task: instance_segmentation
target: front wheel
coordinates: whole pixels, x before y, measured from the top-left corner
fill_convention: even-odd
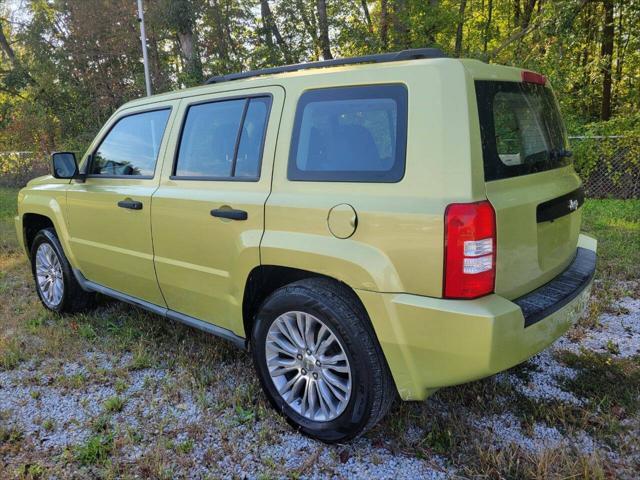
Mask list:
[[[328,279],[316,278],[292,283],[276,291],[264,302],[257,316],[252,335],[252,347],[254,362],[263,387],[272,405],[284,414],[289,423],[307,435],[326,442],[346,441],[363,433],[377,423],[388,410],[396,394],[395,387],[382,352],[365,312],[353,293],[345,287]]]
[[[74,275],[53,228],[48,228],[40,231],[36,234],[31,247],[31,256],[32,272],[35,282],[36,290],[41,301],[47,309],[60,313],[72,313],[90,308],[94,301],[94,294],[85,291],[81,288]]]

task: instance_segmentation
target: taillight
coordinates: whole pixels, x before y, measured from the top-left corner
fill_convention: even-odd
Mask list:
[[[496,249],[496,226],[494,209],[488,200],[474,203],[468,203],[450,204],[445,210],[445,249],[444,282],[443,294],[447,298],[476,298],[493,292],[495,281]]]
[[[546,85],[546,77],[543,75],[535,72],[529,71],[521,71],[521,77],[522,81],[528,83],[532,83],[542,85]]]

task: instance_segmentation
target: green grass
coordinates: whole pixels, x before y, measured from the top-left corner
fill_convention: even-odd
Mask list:
[[[120,396],[114,396],[107,399],[104,404],[105,411],[110,412],[121,412],[124,407],[125,402]]]
[[[4,220],[7,218],[11,218],[16,215],[17,209],[17,196],[19,189],[13,188],[0,188],[0,220]]]
[[[14,217],[17,213],[17,201],[18,189],[10,188],[0,188],[0,254],[12,252],[17,249],[18,244],[15,232]]]
[[[599,277],[604,279],[631,280],[640,278],[640,200],[589,199],[585,202],[583,216],[583,230],[597,238],[599,243],[598,250],[598,269]]]
[[[85,443],[76,446],[73,450],[74,457],[77,462],[85,466],[103,464],[108,460],[114,448],[114,439],[113,434],[103,434],[91,436]]]
[[[640,356],[632,358],[615,359],[607,354],[600,354],[586,350],[578,354],[570,352],[565,352],[562,357],[563,363],[577,370],[578,374],[575,378],[566,380],[567,387],[581,397],[588,398],[591,403],[598,406],[605,411],[622,408],[631,415],[640,409]]]

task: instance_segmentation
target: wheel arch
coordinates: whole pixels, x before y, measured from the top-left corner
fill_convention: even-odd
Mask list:
[[[352,287],[336,278],[312,271],[287,266],[275,265],[259,265],[252,269],[247,277],[244,290],[242,306],[243,326],[247,344],[249,343],[255,316],[264,300],[279,288],[298,281],[311,278],[323,278],[331,281],[345,289],[360,306],[367,319],[371,323],[365,307],[361,300]]]
[[[25,213],[22,218],[23,234],[25,249],[30,259],[31,255],[31,248],[36,235],[41,230],[48,228],[52,228],[57,231],[53,222],[48,216],[37,213]]]

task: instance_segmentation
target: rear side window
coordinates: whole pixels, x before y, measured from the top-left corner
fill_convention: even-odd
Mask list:
[[[193,105],[188,108],[181,136],[174,174],[175,178],[204,179],[230,179],[234,178],[252,180],[258,179],[259,175],[264,137],[270,104],[270,97],[255,97],[212,102]]]
[[[111,129],[92,156],[89,173],[91,175],[118,176],[138,176],[153,177],[159,150],[171,109],[162,109],[127,116],[119,120]]]
[[[292,180],[313,181],[374,182],[397,182],[403,177],[405,166],[407,127],[407,89],[401,85],[365,86],[321,89],[308,91],[301,96],[297,109],[288,168],[288,178]]]
[[[487,181],[524,175],[558,168],[569,164],[565,130],[556,101],[551,90],[542,85],[516,82],[475,81],[482,142],[485,179]]]

